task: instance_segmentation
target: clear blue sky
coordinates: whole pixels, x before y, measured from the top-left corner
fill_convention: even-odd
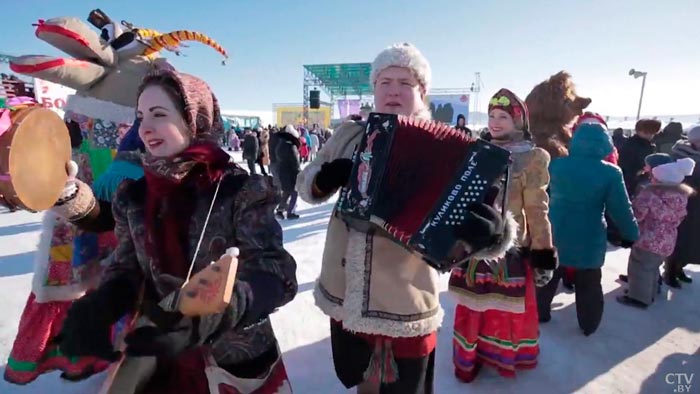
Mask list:
[[[580,93],[594,99],[590,109],[609,115],[632,115],[636,113],[641,81],[626,75],[631,67],[649,72],[642,113],[649,115],[700,113],[700,0],[636,0],[552,1],[403,0],[289,0],[208,0],[156,2],[152,1],[23,0],[6,4],[3,21],[4,38],[0,51],[14,55],[33,54],[61,55],[58,51],[33,36],[32,22],[57,16],[77,16],[84,19],[96,5],[112,17],[162,31],[189,29],[206,33],[225,47],[232,56],[227,66],[220,66],[220,55],[201,44],[193,43],[185,50],[187,57],[167,56],[178,69],[202,77],[214,88],[224,108],[270,110],[272,103],[301,102],[303,64],[350,62],[370,62],[381,49],[394,42],[409,41],[421,48],[433,67],[433,88],[467,88],[474,79],[474,72],[480,71],[486,88],[481,94],[482,111],[489,96],[501,87],[509,87],[524,98],[535,84],[562,69],[572,72]]]

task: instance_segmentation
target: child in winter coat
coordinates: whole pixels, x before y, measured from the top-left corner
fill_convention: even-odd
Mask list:
[[[455,314],[453,349],[453,359],[456,377],[463,382],[471,382],[476,376],[482,364],[492,365],[502,376],[513,377],[517,369],[533,368],[537,365],[539,328],[535,290],[535,285],[545,285],[551,277],[556,266],[556,259],[552,244],[551,228],[547,213],[549,200],[547,195],[549,154],[544,150],[535,146],[529,139],[527,107],[515,94],[506,89],[501,89],[489,102],[489,126],[493,143],[511,151],[513,162],[507,193],[508,199],[506,207],[518,224],[516,239],[520,248],[509,251],[504,258],[491,261],[473,260],[464,268],[453,269],[450,279],[450,292],[456,296],[458,301]]]
[[[674,251],[677,235],[677,228],[685,217],[688,198],[693,191],[689,186],[682,184],[685,177],[692,174],[695,164],[692,159],[686,158],[675,161],[667,154],[654,154],[666,157],[666,163],[651,167],[651,182],[640,189],[633,201],[634,212],[640,228],[640,237],[631,249],[628,265],[628,289],[625,295],[618,296],[617,299],[620,303],[641,308],[645,308],[653,302],[658,289],[659,268],[663,261]]]
[[[606,212],[617,226],[621,234],[623,246],[630,247],[639,234],[620,168],[603,160],[614,150],[611,139],[602,125],[592,123],[579,125],[571,141],[569,156],[556,159],[550,165],[550,217],[554,245],[558,251],[560,266],[554,274],[554,278],[545,286],[537,289],[539,317],[542,323],[551,319],[551,303],[556,292],[559,280],[568,266],[576,269],[575,276],[576,308],[579,325],[586,336],[595,332],[601,321],[604,303],[601,281],[601,268],[605,259],[607,245],[606,222],[603,217]]]
[[[136,380],[145,385],[142,392],[209,394],[209,386],[236,392],[256,386],[263,392],[290,392],[290,388],[269,316],[276,308],[290,302],[297,292],[296,263],[283,246],[281,229],[273,215],[279,194],[269,178],[249,174],[231,161],[231,157],[216,144],[223,129],[217,100],[205,82],[193,76],[162,70],[145,78],[139,91],[137,113],[140,120],[139,134],[147,150],[143,161],[145,176],[138,181],[126,180],[121,183],[113,200],[112,209],[118,243],[97,289],[74,302],[56,339],[60,352],[68,357],[89,355],[113,362],[120,358],[111,341],[112,325],[123,315],[138,312],[142,317],[125,338],[125,363],[135,368],[118,375],[111,387],[116,391],[132,392]],[[192,317],[183,315],[176,307],[183,284],[195,273],[206,268],[229,248],[236,246],[240,251],[239,264],[230,302],[222,312]],[[141,367],[145,363],[155,361],[154,368]]]

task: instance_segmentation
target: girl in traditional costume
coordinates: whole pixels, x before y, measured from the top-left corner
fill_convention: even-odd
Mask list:
[[[546,284],[557,264],[548,216],[548,198],[547,194],[549,153],[531,143],[528,128],[528,117],[526,105],[513,93],[506,89],[500,89],[489,102],[489,131],[492,137],[491,142],[510,151],[513,161],[507,190],[500,191],[497,202],[502,201],[503,192],[507,197],[505,207],[518,224],[517,235],[517,247],[510,250],[505,257],[491,260],[472,259],[467,265],[452,271],[449,289],[458,299],[455,315],[453,347],[453,359],[456,377],[462,382],[472,382],[483,364],[495,367],[502,376],[514,377],[517,369],[534,368],[537,362],[539,333],[535,286]]]

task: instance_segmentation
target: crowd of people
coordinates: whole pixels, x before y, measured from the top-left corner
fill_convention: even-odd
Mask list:
[[[467,384],[477,378],[482,366],[493,366],[503,377],[514,377],[519,369],[535,369],[539,353],[539,325],[552,320],[552,301],[560,281],[568,279],[575,292],[578,324],[585,337],[594,334],[603,318],[602,270],[609,242],[631,250],[627,276],[628,292],[617,300],[627,306],[647,308],[659,293],[659,267],[665,265],[663,281],[676,289],[693,280],[682,271],[685,264],[700,262],[700,249],[692,237],[700,227],[700,201],[695,191],[700,187],[700,127],[692,128],[685,139],[669,124],[667,138],[657,137],[661,124],[648,118],[638,121],[635,136],[625,140],[609,132],[604,120],[592,113],[579,117],[565,157],[555,158],[532,142],[526,104],[513,91],[503,88],[489,100],[489,140],[512,153],[511,179],[506,189],[494,188],[489,199],[466,206],[463,222],[454,227],[455,236],[472,258],[465,264],[451,268],[449,289],[458,299],[454,322],[444,322],[439,296],[438,273],[418,255],[376,231],[350,228],[335,211],[330,217],[319,276],[314,289],[315,304],[328,316],[333,361],[338,380],[361,394],[434,393],[435,358],[452,357],[456,379]],[[143,176],[121,182],[111,201],[98,201],[90,187],[72,175],[53,211],[86,231],[114,231],[115,246],[98,286],[72,304],[53,342],[65,357],[90,357],[113,362],[120,358],[111,341],[111,328],[125,315],[139,315],[141,321],[126,337],[124,351],[133,368],[126,380],[150,393],[207,393],[218,378],[232,385],[255,381],[258,392],[275,392],[289,383],[269,315],[293,299],[297,291],[295,259],[285,250],[279,219],[296,219],[297,198],[316,205],[328,200],[349,181],[354,150],[364,133],[362,120],[345,120],[331,136],[316,125],[310,130],[292,125],[245,130],[240,142],[248,172],[233,162],[220,143],[223,131],[216,95],[202,79],[172,70],[159,70],[145,77],[137,94],[137,128],[143,151]],[[431,119],[425,103],[432,79],[430,63],[413,44],[396,44],[379,53],[373,63],[369,82],[374,86],[375,111]],[[220,313],[190,318],[171,306],[192,271],[202,270],[235,245],[240,262],[230,304]],[[452,335],[453,353],[446,355],[436,353],[437,335]],[[210,375],[212,365],[231,378]],[[454,330],[437,331],[443,323],[454,324]],[[471,135],[462,118],[457,128]]]
[[[250,174],[257,174],[258,170],[264,176],[270,175],[281,192],[281,202],[276,210],[276,218],[281,219],[298,219],[300,215],[296,214],[297,193],[295,187],[296,178],[301,169],[302,164],[312,161],[324,144],[332,135],[330,130],[321,128],[318,124],[314,124],[310,130],[300,125],[296,127],[291,124],[282,127],[272,126],[252,128],[243,128],[242,133],[242,138],[238,138],[238,133],[232,131],[228,146],[229,151],[240,151]]]

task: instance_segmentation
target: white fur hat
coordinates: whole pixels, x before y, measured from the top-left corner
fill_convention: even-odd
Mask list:
[[[392,66],[411,69],[427,94],[429,92],[432,76],[430,64],[420,51],[416,47],[409,43],[404,43],[400,44],[395,44],[385,49],[377,55],[372,65],[370,80],[371,84],[375,84],[381,71]]]
[[[683,181],[685,177],[692,174],[695,166],[694,160],[689,158],[684,158],[674,162],[660,165],[652,168],[652,175],[659,181],[665,183],[679,184]]]
[[[293,136],[298,139],[300,136],[299,132],[295,129],[293,125],[289,124],[284,128],[283,132],[287,133]]]

